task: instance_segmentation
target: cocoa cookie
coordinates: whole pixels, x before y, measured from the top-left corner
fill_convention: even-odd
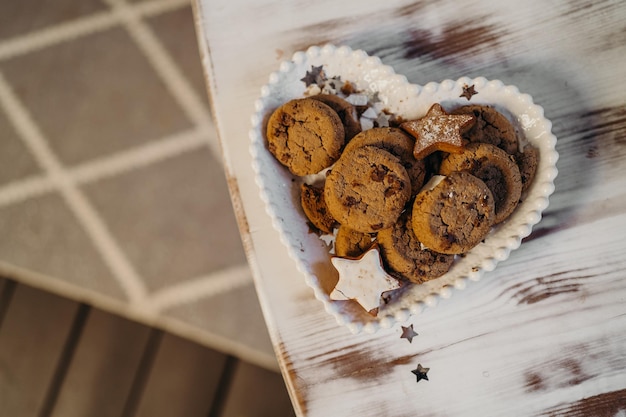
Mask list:
[[[441,175],[447,175],[454,171],[466,170],[473,175],[481,179],[490,189],[495,200],[495,223],[499,223],[506,219],[513,211],[519,202],[522,188],[522,182],[519,169],[514,157],[494,145],[483,143],[469,143],[461,153],[448,155],[442,162],[440,169]]]
[[[515,159],[518,165],[520,172],[522,184],[522,193],[526,192],[534,179],[539,161],[539,149],[529,144],[527,144],[524,148],[523,152],[519,152],[515,154]]]
[[[463,134],[463,138],[472,143],[476,142],[493,144],[511,155],[518,153],[518,139],[514,128],[510,121],[501,113],[490,106],[482,105],[468,105],[456,109],[451,113],[472,115],[476,118],[476,122],[473,127]]]
[[[410,180],[406,170],[397,157],[382,149],[371,146],[365,146],[344,154],[337,162],[326,178],[324,193],[327,205],[331,214],[339,223],[357,231],[365,233],[372,233],[391,226],[397,219],[411,195]]]
[[[306,216],[314,227],[318,229],[323,233],[332,234],[335,226],[337,226],[337,221],[331,216],[325,203],[323,187],[318,187],[306,184],[302,184],[301,189],[301,205]]]
[[[415,235],[413,231],[411,210],[406,210],[392,227],[379,232],[377,238],[381,251],[381,255],[388,267],[415,283],[422,283],[445,274],[450,268],[454,259],[454,255],[438,253],[424,247]]]
[[[292,100],[281,106],[273,112],[268,121],[267,132],[268,148],[278,161],[287,167],[293,174],[301,176],[317,173],[333,164],[340,156],[345,140],[344,128],[340,118],[332,108],[318,100],[307,98]]]
[[[345,135],[345,141],[347,142],[356,135],[361,132],[361,126],[356,108],[350,103],[337,95],[331,94],[320,94],[309,97],[312,99],[320,101],[326,104],[334,110],[336,111],[341,120],[344,127]]]
[[[412,194],[416,194],[421,188],[424,182],[426,168],[424,160],[416,160],[413,154],[413,149],[415,145],[415,140],[398,128],[386,127],[374,128],[362,132],[355,136],[344,148],[345,153],[363,146],[374,146],[385,150],[399,158],[410,177]]]
[[[451,173],[442,179],[440,175],[432,179],[416,197],[412,211],[412,223],[415,236],[428,248],[437,252],[447,254],[460,254],[468,251],[482,241],[488,234],[495,218],[495,206],[492,193],[483,181],[465,171]],[[432,185],[437,179],[441,182]]]
[[[338,228],[335,240],[335,255],[342,257],[350,257],[355,258],[360,256],[364,253],[371,247],[373,242],[371,234],[355,231],[344,225],[343,225]]]

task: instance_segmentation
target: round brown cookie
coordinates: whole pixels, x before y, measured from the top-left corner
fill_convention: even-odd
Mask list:
[[[364,233],[353,230],[346,226],[343,225],[338,228],[335,240],[335,255],[342,257],[351,257],[355,258],[358,257],[367,251],[372,245],[372,235],[368,233]]]
[[[492,193],[484,182],[465,171],[453,172],[433,187],[425,189],[416,196],[412,211],[412,220],[413,230],[417,239],[430,249],[440,253],[449,254],[460,254],[468,251],[483,240],[489,232],[495,217],[494,202]]]
[[[512,155],[493,145],[485,143],[472,143],[467,145],[461,153],[448,155],[442,162],[440,168],[440,174],[447,175],[454,171],[460,171],[465,170],[482,180],[490,189],[495,200],[495,223],[499,223],[506,219],[513,211],[519,202],[522,188],[522,182],[519,169]]]
[[[510,121],[501,113],[494,108],[486,105],[467,105],[454,110],[451,114],[467,114],[475,116],[476,122],[473,127],[463,134],[463,138],[471,142],[489,143],[498,147],[510,154],[517,154],[519,146],[517,136],[514,128]]]
[[[340,157],[344,142],[344,130],[341,120],[335,111],[327,105],[317,100],[307,98],[292,100],[284,104],[274,111],[268,120],[267,131],[268,148],[273,155],[294,174],[301,176],[317,173],[333,164]]]
[[[415,283],[422,283],[445,274],[450,268],[454,259],[454,255],[442,254],[423,247],[413,231],[411,210],[406,210],[392,227],[378,232],[377,240],[381,249],[381,255],[388,266],[393,270]]]
[[[522,184],[522,193],[527,191],[534,179],[539,161],[539,149],[532,145],[527,144],[524,148],[523,152],[519,152],[514,155],[520,171]]]
[[[323,102],[336,111],[341,120],[344,127],[345,135],[345,141],[347,142],[356,135],[361,132],[361,124],[360,124],[356,108],[350,103],[337,95],[331,94],[317,94],[319,95],[310,96],[309,98]]]
[[[331,216],[325,203],[323,187],[317,187],[304,183],[301,187],[301,205],[306,216],[315,227],[321,231],[328,234],[332,234],[335,226],[337,225],[337,221]]]
[[[424,182],[426,167],[424,160],[416,160],[413,154],[413,150],[415,143],[414,139],[399,128],[387,127],[373,128],[362,132],[355,136],[351,141],[347,143],[344,149],[344,153],[349,152],[360,147],[367,146],[374,146],[385,150],[399,158],[410,177],[412,194],[416,194],[421,188]]]
[[[341,224],[363,233],[372,233],[391,226],[397,219],[411,195],[410,180],[407,172],[397,157],[382,149],[371,146],[365,146],[344,154],[337,162],[331,170],[326,179],[324,193],[327,205],[332,216]]]

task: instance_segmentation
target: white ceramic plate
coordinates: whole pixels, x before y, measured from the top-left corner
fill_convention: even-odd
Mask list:
[[[282,62],[278,71],[270,75],[268,84],[262,88],[260,98],[256,101],[250,134],[253,165],[261,195],[274,226],[303,277],[330,314],[334,315],[338,323],[348,326],[352,332],[375,332],[381,327],[386,328],[419,312],[426,306],[435,305],[438,297],[449,298],[451,288],[464,289],[468,281],[478,281],[485,271],[490,271],[509,256],[511,250],[518,248],[522,239],[530,234],[533,226],[540,221],[542,212],[548,205],[548,199],[554,190],[558,155],[555,150],[556,138],[551,132],[551,122],[544,117],[543,108],[533,103],[529,95],[520,93],[516,87],[508,86],[497,80],[490,81],[482,77],[471,79],[466,77],[421,86],[410,84],[404,76],[395,73],[391,67],[382,64],[379,58],[369,56],[363,51],[327,45],[323,47],[311,47],[305,52],[295,53],[291,61]],[[376,317],[367,313],[353,301],[333,301],[328,297],[338,277],[330,261],[329,247],[315,234],[311,233],[299,201],[299,187],[302,181],[277,162],[267,149],[265,137],[266,121],[273,110],[289,100],[303,96],[306,87],[301,80],[312,66],[322,65],[328,77],[341,76],[341,79],[355,83],[358,89],[378,93],[388,110],[405,119],[414,119],[423,116],[433,103],[441,103],[445,109],[468,104],[489,104],[509,116],[523,138],[539,149],[540,159],[536,176],[523,201],[507,221],[497,226],[484,241],[462,258],[458,258],[449,272],[442,277],[420,285],[412,285],[398,292],[389,303],[381,306]],[[465,85],[473,85],[478,93],[469,100],[460,96]]]

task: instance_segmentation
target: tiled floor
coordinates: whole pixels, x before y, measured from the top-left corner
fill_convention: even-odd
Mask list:
[[[0,198],[0,272],[12,278],[141,321],[162,324],[170,330],[269,367],[275,366],[271,345],[256,298],[226,186],[216,134],[212,124],[195,35],[191,7],[187,0],[60,0],[44,2],[23,0],[0,2]]]

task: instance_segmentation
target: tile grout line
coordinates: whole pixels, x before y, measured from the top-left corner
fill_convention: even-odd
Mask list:
[[[225,268],[198,278],[187,280],[179,284],[171,285],[163,289],[155,291],[147,298],[137,305],[155,312],[159,312],[171,307],[202,298],[205,298],[228,292],[242,287],[253,282],[248,264],[242,264]]]
[[[79,165],[65,168],[67,175],[72,178],[74,183],[80,185],[86,184],[117,175],[157,163],[197,149],[206,145],[205,136],[211,136],[214,132],[204,129],[192,129],[167,136],[161,139],[110,155],[94,159]],[[0,187],[0,207],[6,206],[38,196],[55,190],[54,184],[48,174],[38,174],[32,176],[13,181]]]
[[[209,111],[201,100],[199,96],[193,89],[172,58],[151,29],[131,7],[123,0],[103,0],[118,14],[129,34],[143,53],[174,98],[192,122],[198,126],[213,126]],[[215,139],[206,141],[216,159],[221,160],[222,153],[219,142]]]
[[[88,162],[68,169],[69,175],[79,184],[85,184],[154,164],[167,159],[175,157],[184,153],[196,150],[201,147],[206,146],[206,137],[212,133],[205,129],[192,129],[167,136],[160,140],[152,142],[109,156],[93,159]]]
[[[108,10],[81,17],[75,20],[61,23],[12,38],[0,41],[0,61],[5,60],[39,50],[57,44],[111,28],[122,23],[115,11]],[[189,4],[189,0],[154,0],[131,6],[135,14],[142,17],[154,16],[183,7]]]
[[[4,109],[22,140],[54,184],[59,190],[64,199],[93,242],[111,271],[113,276],[129,298],[132,304],[144,298],[146,294],[146,290],[142,281],[110,233],[103,221],[67,173],[48,145],[46,140],[26,109],[14,94],[4,75],[0,72],[0,104]]]
[[[0,43],[0,60],[39,49],[112,27],[118,24],[123,24],[187,115],[198,126],[194,130],[165,137],[157,146],[148,145],[140,146],[128,151],[91,161],[73,168],[62,168],[24,108],[20,112],[25,113],[29,123],[21,123],[24,127],[30,124],[30,136],[38,136],[42,139],[38,145],[30,148],[33,153],[38,149],[37,161],[44,162],[46,154],[51,155],[56,163],[42,163],[48,175],[25,179],[0,188],[0,206],[59,189],[64,197],[94,241],[112,270],[117,271],[116,276],[135,276],[125,285],[120,282],[132,300],[143,301],[148,308],[162,309],[181,303],[185,300],[210,296],[241,287],[251,281],[246,267],[228,268],[158,292],[154,301],[146,299],[146,291],[143,284],[94,210],[76,186],[144,166],[198,147],[207,143],[219,162],[221,151],[217,140],[211,140],[212,122],[208,111],[168,53],[149,27],[141,18],[154,15],[179,8],[189,4],[188,0],[155,0],[137,5],[128,5],[125,1],[105,0],[114,10],[85,17]],[[12,95],[11,88],[0,72],[0,96],[6,96],[2,90]],[[14,96],[16,107],[22,107]]]
[[[54,191],[55,189],[53,182],[47,175],[36,175],[11,182],[1,187],[0,188],[0,207],[8,206],[17,202],[24,201],[36,196],[48,193]]]

